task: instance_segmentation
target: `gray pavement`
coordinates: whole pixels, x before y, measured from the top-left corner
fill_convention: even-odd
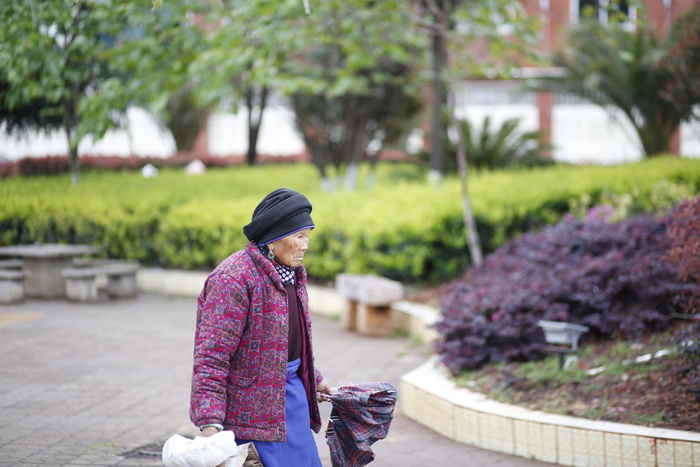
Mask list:
[[[15,305],[0,305],[0,466],[53,466],[76,465],[103,466],[162,466],[159,450],[163,442],[174,433],[195,437],[197,431],[188,418],[189,391],[196,299],[142,294],[135,300],[105,301],[92,304],[31,300]],[[386,381],[398,387],[400,376],[429,358],[424,347],[406,338],[367,338],[344,330],[338,322],[323,316],[314,316],[314,338],[317,363],[329,383],[365,381]],[[398,407],[387,439],[379,441],[373,446],[376,466],[494,466],[503,467],[552,465],[484,450],[450,441],[404,417]],[[331,465],[322,431],[316,438],[325,467]],[[331,407],[324,403],[322,413],[325,425]]]

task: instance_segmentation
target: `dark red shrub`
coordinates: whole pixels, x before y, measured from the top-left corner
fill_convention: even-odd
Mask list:
[[[495,362],[533,360],[545,355],[544,337],[536,322],[543,319],[586,325],[591,329],[589,335],[634,338],[649,330],[661,330],[669,324],[668,314],[673,312],[674,297],[698,294],[697,284],[682,284],[672,265],[665,259],[669,246],[666,221],[645,214],[617,222],[570,220],[544,229],[538,233],[529,233],[509,242],[487,257],[481,267],[469,269],[462,279],[451,284],[445,296],[443,307],[443,319],[435,325],[441,336],[434,349],[453,373]]]
[[[669,221],[668,235],[671,243],[668,258],[678,272],[682,280],[694,282],[700,286],[700,196],[690,200],[684,201],[669,214]],[[696,387],[700,387],[700,313],[700,295],[696,294],[689,297],[678,297],[677,302],[684,311],[695,315],[693,322],[677,335],[678,341],[682,343],[680,350],[688,362],[688,372],[686,376]],[[700,393],[696,393],[696,397],[700,397]]]
[[[19,174],[17,162],[13,161],[0,161],[0,178],[14,176]]]
[[[68,158],[65,156],[49,156],[45,157],[32,157],[20,159],[17,163],[19,175],[26,176],[51,175],[54,174],[64,173],[68,171]]]
[[[121,171],[126,170],[134,171],[139,170],[145,165],[150,164],[160,167],[166,164],[166,159],[158,158],[131,156],[127,157],[115,156],[93,156],[85,155],[80,157],[80,163],[83,170]]]
[[[669,224],[668,233],[671,243],[669,253],[669,259],[676,268],[682,280],[687,281],[696,281],[700,286],[700,196],[681,203],[669,216]]]

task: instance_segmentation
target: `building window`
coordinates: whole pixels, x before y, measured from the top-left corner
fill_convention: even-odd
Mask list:
[[[570,0],[570,9],[572,22],[577,22],[586,18],[594,18],[603,23],[614,21],[618,22],[628,27],[632,28],[636,25],[637,15],[636,7],[630,6],[628,0]]]

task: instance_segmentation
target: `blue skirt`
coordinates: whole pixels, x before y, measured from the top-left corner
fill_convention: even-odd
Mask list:
[[[300,358],[287,363],[286,388],[286,403],[285,407],[286,421],[286,442],[252,441],[265,467],[322,467],[315,440],[310,425],[310,419],[308,401],[303,384],[297,373],[300,363]],[[237,440],[237,444],[242,444],[250,440]]]

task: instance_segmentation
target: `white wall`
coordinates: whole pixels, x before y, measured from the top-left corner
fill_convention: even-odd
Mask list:
[[[552,110],[552,143],[554,147],[552,154],[556,161],[578,164],[613,164],[637,161],[642,158],[642,148],[634,129],[623,114],[612,115],[600,107],[590,104],[556,104]],[[480,125],[486,115],[491,116],[493,127],[509,118],[522,118],[518,129],[523,132],[538,129],[538,115],[536,106],[532,104],[467,105],[455,110],[459,118],[467,118],[474,124]],[[692,125],[687,123],[681,124],[680,137],[680,153],[685,157],[700,158],[700,122]]]
[[[257,153],[275,156],[282,156],[297,155],[303,152],[305,147],[302,137],[295,127],[293,112],[288,108],[281,105],[275,105],[266,107],[263,116],[257,149]],[[218,113],[210,116],[208,124],[208,144],[209,152],[215,156],[224,156],[246,154],[248,146],[247,107],[241,106],[237,114],[227,113]]]
[[[613,118],[601,108],[590,104],[556,104],[552,112],[553,158],[558,161],[581,164],[586,163],[610,164],[640,160],[642,151],[637,136],[624,118]],[[101,141],[93,142],[89,136],[80,142],[79,154],[115,156],[169,157],[175,153],[175,144],[171,134],[151,115],[141,108],[131,108],[128,112],[129,124],[127,129],[111,130]],[[258,153],[275,156],[299,155],[304,149],[303,141],[294,124],[294,116],[290,108],[277,104],[268,107],[264,115],[258,147]],[[500,99],[492,99],[492,103],[471,103],[462,99],[456,111],[460,118],[467,118],[478,126],[488,114],[495,128],[508,118],[521,118],[520,131],[528,131],[538,129],[538,113],[534,103],[519,101],[509,104]],[[219,113],[212,115],[209,120],[208,145],[210,153],[215,156],[240,155],[245,154],[248,142],[246,118],[246,109],[242,106],[237,114]],[[15,160],[25,157],[36,157],[67,154],[67,143],[62,132],[36,132],[28,136],[8,135],[0,127],[0,158]],[[700,124],[689,125],[685,123],[681,125],[680,142],[681,155],[700,159]],[[490,97],[494,96],[493,90],[488,90]]]
[[[643,153],[639,139],[634,129],[627,119],[621,113],[617,112],[612,115],[600,107],[590,104],[561,105],[554,105],[552,112],[552,131],[553,157],[556,161],[575,163],[614,164],[641,160]]]
[[[128,113],[129,124],[126,128],[110,130],[103,139],[95,142],[91,136],[84,138],[79,145],[79,155],[86,155],[159,157],[164,158],[175,154],[176,148],[174,140],[168,129],[159,125],[157,119],[141,108],[129,108]],[[302,137],[295,128],[293,111],[281,105],[267,106],[264,114],[258,144],[258,153],[274,156],[299,155],[305,148]],[[245,107],[240,107],[238,114],[226,113],[218,113],[210,116],[207,136],[209,152],[215,156],[241,155],[246,153],[248,144],[247,121],[247,111]],[[27,135],[9,135],[0,127],[0,156],[10,160],[16,160],[26,157],[36,157],[66,155],[68,151],[68,145],[63,131],[45,132],[32,132]]]
[[[80,155],[95,155],[128,157],[132,155],[146,157],[157,157],[164,158],[173,155],[176,149],[175,142],[169,130],[158,123],[157,119],[145,110],[137,107],[127,109],[128,124],[122,129],[109,130],[103,139],[95,142],[90,135],[80,141],[78,151]],[[68,154],[68,145],[65,134],[62,130],[47,132],[31,132],[26,135],[13,134],[8,136],[4,128],[0,128],[0,156],[10,160],[16,160],[26,157],[37,157],[63,155]]]
[[[687,123],[681,123],[680,134],[680,151],[682,155],[691,158],[700,158],[700,123],[696,122],[692,125]]]
[[[513,118],[519,118],[520,120],[518,128],[521,132],[537,130],[539,126],[538,121],[538,114],[536,106],[525,104],[499,104],[497,105],[479,105],[465,106],[455,110],[457,117],[461,119],[466,117],[470,122],[480,128],[486,116],[490,116],[492,129],[498,128],[507,120]]]

